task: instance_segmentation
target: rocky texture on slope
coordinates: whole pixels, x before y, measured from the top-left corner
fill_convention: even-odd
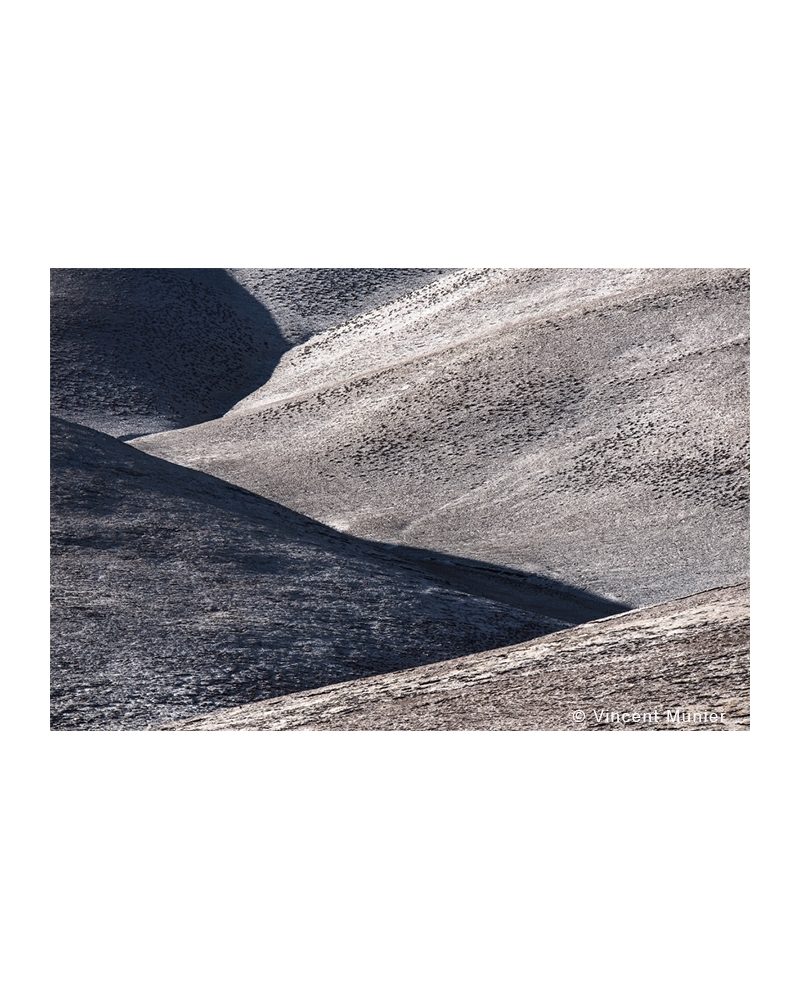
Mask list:
[[[379,677],[347,682],[322,689],[224,710],[168,727],[185,730],[623,730],[635,729],[740,730],[749,729],[749,603],[746,583],[607,618],[528,642]]]
[[[285,350],[310,336],[396,297],[443,274],[441,269],[55,269],[51,270],[51,389],[53,410],[61,416],[120,437],[183,426],[217,417],[266,381]]]
[[[141,450],[222,477],[354,535],[481,560],[564,583],[632,605],[650,604],[747,577],[749,273],[736,269],[476,270],[452,272],[400,299],[317,336],[285,353],[268,381],[220,420],[135,441]]]
[[[218,416],[267,379],[287,345],[269,312],[222,269],[55,269],[51,271],[51,392],[53,412],[118,436],[184,425]]]
[[[453,269],[393,268],[255,268],[251,269],[235,268],[227,272],[259,302],[270,311],[287,342],[293,345],[301,343],[313,335],[330,330],[366,311],[370,311],[402,296],[412,290],[430,283]]]
[[[241,488],[149,456],[94,429],[53,421],[52,486],[52,726],[59,729],[140,728],[262,698],[507,644],[609,613],[608,603],[532,581],[494,569],[454,561],[439,566],[420,553],[404,553],[349,537]],[[566,620],[552,618],[553,609]]]

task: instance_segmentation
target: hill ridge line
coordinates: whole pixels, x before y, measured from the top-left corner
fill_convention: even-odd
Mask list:
[[[215,420],[223,420],[229,416],[250,414],[291,401],[301,402],[312,399],[328,391],[337,389],[416,362],[434,358],[471,343],[478,343],[494,335],[495,330],[484,330],[477,333],[468,334],[443,346],[412,354],[388,364],[356,372],[342,380],[322,383],[312,388],[281,396],[269,397],[246,406],[247,396]],[[607,308],[568,307],[531,319],[527,317],[520,320],[520,326],[532,331],[544,326],[552,325],[556,317],[565,322],[590,316],[603,316],[623,306],[618,304],[618,299],[625,299],[627,304],[634,305],[642,303],[655,304],[680,290],[710,288],[715,289],[722,286],[721,277],[719,282],[710,283],[701,279],[683,284],[676,283],[659,294],[643,291],[637,295],[625,291],[597,296],[587,302],[599,303],[608,302]],[[302,357],[302,350],[315,343],[315,337],[287,353],[287,357],[297,351],[298,357]],[[348,326],[362,321],[372,314],[366,314],[348,322]],[[260,394],[269,382],[256,391],[252,395]],[[518,332],[514,329],[503,332],[507,335]],[[422,290],[418,289],[408,295],[415,295]],[[287,364],[294,366],[294,362],[291,358]],[[154,437],[158,435],[154,434],[141,437]],[[737,269],[731,269],[731,273],[737,273]],[[321,337],[329,335],[327,330]],[[191,428],[177,428],[178,431]],[[156,433],[174,433],[168,431]]]

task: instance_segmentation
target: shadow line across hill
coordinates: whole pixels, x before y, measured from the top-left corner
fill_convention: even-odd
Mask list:
[[[456,591],[484,598],[573,625],[580,624],[630,610],[629,606],[548,577],[525,573],[508,567],[437,551],[371,540],[343,532],[263,496],[210,474],[151,455],[118,441],[114,449],[116,471],[128,486],[146,470],[154,474],[148,481],[151,486],[157,484],[159,490],[174,497],[201,497],[205,505],[212,506],[233,518],[241,518],[244,506],[248,516],[258,520],[271,519],[278,513],[282,520],[288,518],[297,530],[337,549],[353,548],[377,557],[388,567],[409,568]],[[106,460],[108,455],[100,437],[91,432],[82,434],[84,454],[89,462]],[[247,563],[249,553],[231,551],[230,556]],[[75,507],[93,503],[89,498],[74,498]]]
[[[222,416],[229,408],[267,382],[283,354],[291,347],[268,309],[221,268],[131,269],[52,269],[51,274],[51,410],[59,416],[122,439],[195,424]]]
[[[388,555],[423,572],[434,575],[453,588],[557,619],[575,625],[631,610],[632,606],[607,599],[593,593],[544,576],[529,574],[503,566],[423,549],[374,543],[366,543],[380,546]]]

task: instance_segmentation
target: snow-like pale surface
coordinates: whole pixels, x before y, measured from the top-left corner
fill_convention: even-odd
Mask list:
[[[410,360],[417,360],[473,338],[491,338],[508,331],[509,327],[554,316],[567,316],[602,304],[605,308],[634,294],[677,291],[687,284],[694,284],[705,272],[588,269],[523,271],[484,268],[460,270],[333,329],[324,332],[282,358],[269,382],[232,408],[239,412],[339,383]]]
[[[749,274],[739,269],[483,270],[458,271],[297,346],[282,356],[268,381],[215,422],[135,440],[136,448],[229,480],[354,535],[474,558],[554,579],[630,604],[643,605],[737,582],[748,576],[748,398]]]

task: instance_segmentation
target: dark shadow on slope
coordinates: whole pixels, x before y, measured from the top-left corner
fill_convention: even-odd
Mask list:
[[[311,335],[439,277],[448,269],[298,269],[233,270],[241,280],[225,269],[78,269],[51,269],[51,410],[58,416],[125,440],[215,419],[267,381],[283,353]],[[269,305],[278,310],[280,322],[275,319]]]
[[[51,400],[54,413],[121,438],[181,427],[219,417],[231,406],[266,382],[288,345],[269,311],[223,269],[52,269],[51,274]]]
[[[388,563],[408,567],[458,591],[506,604],[512,607],[572,624],[578,624],[630,610],[632,605],[619,603],[551,578],[521,572],[508,567],[429,550],[373,541],[339,531],[268,498],[209,474],[167,461],[126,445],[114,470],[118,475],[136,477],[145,468],[156,474],[158,487],[165,495],[202,497],[203,503],[235,516],[247,515],[258,520],[273,520],[277,515],[319,542],[326,540],[342,547],[354,547],[363,552],[371,552]],[[105,458],[103,439],[88,435],[83,448],[99,462]],[[96,510],[97,499],[86,496],[76,498],[71,509],[76,512],[84,503]],[[70,426],[54,417],[54,423]]]
[[[402,546],[382,545],[388,555],[423,572],[433,575],[455,589],[504,603],[525,610],[534,610],[538,613],[575,625],[631,610],[633,606],[613,601],[553,579],[523,572],[506,567],[423,549]]]
[[[229,706],[438,661],[519,642],[609,613],[609,602],[546,580],[525,578],[504,568],[419,550],[402,550],[346,535],[268,499],[207,474],[145,454],[106,435],[53,419],[53,728],[140,728]]]
[[[295,346],[315,335],[341,325],[359,315],[380,307],[459,269],[445,268],[295,268],[243,269],[236,268],[229,271],[253,296],[269,308],[279,325],[285,338]]]

